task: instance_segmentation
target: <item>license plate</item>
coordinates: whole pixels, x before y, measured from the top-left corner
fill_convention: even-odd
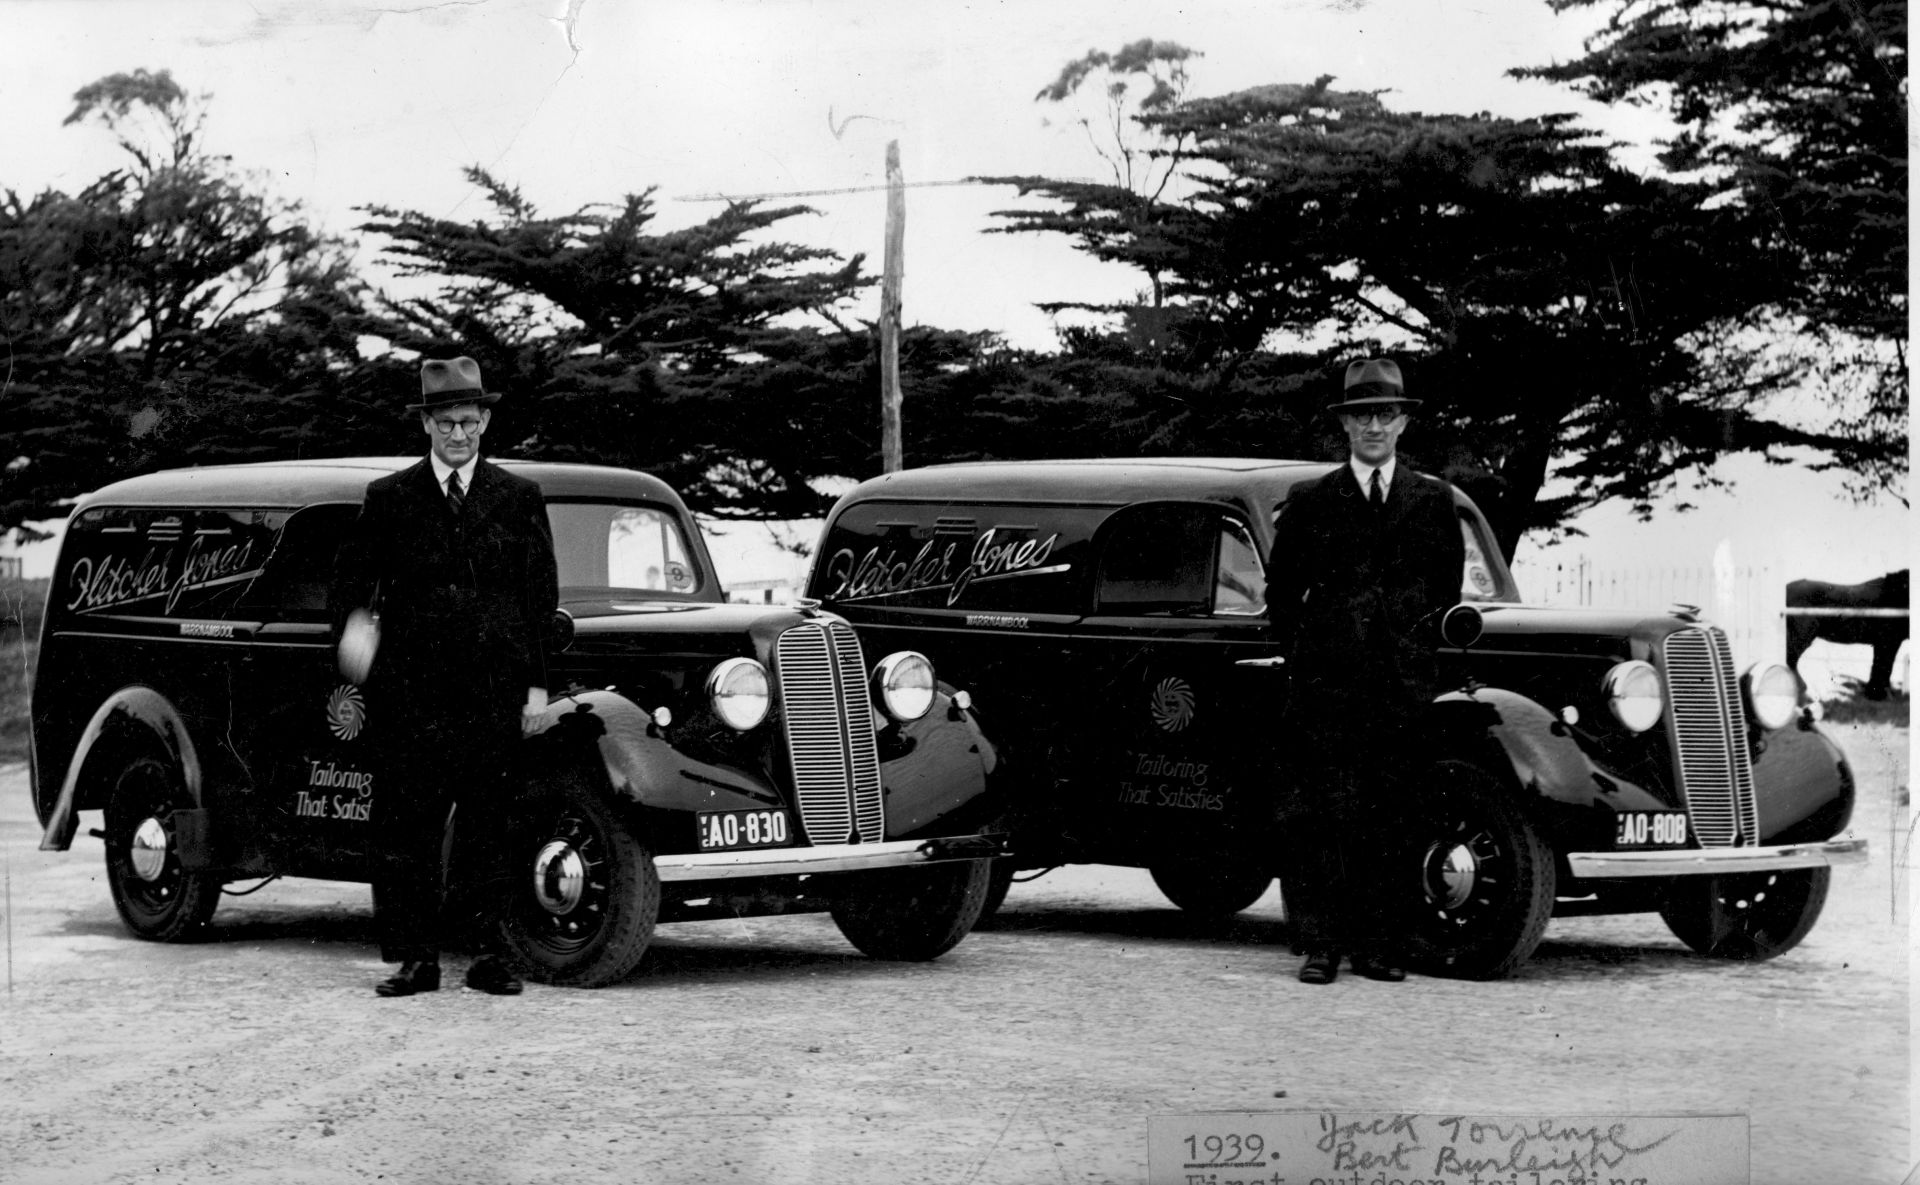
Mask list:
[[[700,850],[710,850],[782,846],[790,842],[791,835],[786,810],[757,810],[753,811],[699,812],[697,818]]]
[[[1688,841],[1688,817],[1684,811],[1623,811],[1616,815],[1616,848],[1651,848],[1684,847]]]

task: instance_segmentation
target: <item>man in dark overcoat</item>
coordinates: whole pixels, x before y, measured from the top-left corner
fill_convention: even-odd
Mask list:
[[[376,987],[381,996],[407,996],[439,987],[445,891],[443,852],[451,807],[460,846],[476,873],[486,948],[467,971],[467,986],[505,996],[521,991],[521,979],[502,949],[499,924],[507,893],[504,845],[518,787],[514,761],[520,736],[534,732],[546,709],[545,641],[558,598],[552,535],[538,485],[480,459],[480,443],[500,394],[485,391],[476,361],[462,357],[422,363],[420,401],[411,405],[430,444],[429,455],[411,467],[369,483],[360,514],[338,557],[331,606],[338,626],[356,609],[377,609],[381,638],[367,679],[369,707],[380,718],[386,775],[372,818],[378,838],[375,897],[383,960],[400,963],[399,972]]]
[[[1304,983],[1332,983],[1344,953],[1359,974],[1389,982],[1404,979],[1404,904],[1418,888],[1418,868],[1403,849],[1412,816],[1425,713],[1436,692],[1437,617],[1459,600],[1465,549],[1449,486],[1397,463],[1397,444],[1417,401],[1406,397],[1399,365],[1389,359],[1356,361],[1346,370],[1344,398],[1328,408],[1340,419],[1350,445],[1348,464],[1293,489],[1277,521],[1269,597],[1274,627],[1287,652],[1291,683],[1287,742],[1294,750],[1296,776],[1283,826],[1287,856],[1283,885]]]

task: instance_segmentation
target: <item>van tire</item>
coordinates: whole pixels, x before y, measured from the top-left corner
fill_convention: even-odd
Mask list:
[[[1168,900],[1185,912],[1203,918],[1219,920],[1238,914],[1260,900],[1275,879],[1275,872],[1248,865],[1230,863],[1217,866],[1182,863],[1168,863],[1151,868],[1150,873],[1156,885]]]
[[[1829,890],[1831,869],[1820,867],[1724,875],[1675,878],[1659,911],[1670,930],[1693,950],[1708,957],[1740,961],[1765,961],[1790,950],[1801,942],[1819,919]]]
[[[650,944],[659,914],[661,887],[651,850],[632,830],[603,790],[581,773],[565,773],[532,788],[525,826],[515,827],[506,871],[510,886],[502,928],[507,948],[529,977],[543,983],[587,988],[604,986],[624,978],[638,965]]]
[[[1408,930],[1414,964],[1431,974],[1477,980],[1502,978],[1528,959],[1542,939],[1555,903],[1556,871],[1554,856],[1506,785],[1470,762],[1446,759],[1429,766],[1420,809],[1407,849],[1417,864],[1418,885],[1413,891]]]
[[[200,937],[218,906],[222,881],[216,874],[187,872],[180,864],[173,812],[193,806],[175,766],[149,755],[130,758],[117,774],[105,810],[106,871],[111,895],[122,921],[134,935],[144,940],[172,942]]]
[[[988,888],[979,918],[975,922],[975,929],[987,928],[998,913],[1004,903],[1014,879],[1016,869],[1012,860],[1007,858],[999,858],[991,861]]]
[[[976,925],[988,896],[992,860],[948,861],[920,867],[882,869],[846,874],[835,889],[829,913],[847,940],[871,958],[892,961],[929,961],[951,950]]]

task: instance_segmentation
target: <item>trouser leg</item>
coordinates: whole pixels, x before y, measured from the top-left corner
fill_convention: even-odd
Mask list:
[[[409,804],[413,809],[388,812],[375,882],[376,924],[384,961],[436,960],[442,941],[442,918],[445,883],[444,875],[445,795],[428,793],[418,796],[426,800]]]
[[[1410,788],[1404,769],[1404,746],[1415,742],[1410,730],[1383,730],[1381,749],[1356,772],[1356,789],[1343,832],[1349,844],[1351,904],[1354,949],[1391,963],[1403,962],[1406,935],[1417,874],[1409,845],[1407,803]]]
[[[1336,831],[1319,812],[1293,821],[1286,831],[1287,860],[1282,872],[1282,887],[1294,948],[1301,953],[1341,950],[1347,928],[1346,859]]]
[[[512,846],[520,818],[518,756],[520,699],[500,697],[486,706],[485,724],[475,729],[476,740],[463,761],[460,802],[456,817],[457,842],[462,846],[460,869],[465,879],[463,899],[471,913],[460,920],[486,953],[503,953],[502,923],[511,904],[520,867]]]

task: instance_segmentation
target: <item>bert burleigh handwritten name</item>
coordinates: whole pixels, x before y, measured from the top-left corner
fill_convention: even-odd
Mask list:
[[[1343,1121],[1337,1113],[1322,1113],[1316,1149],[1329,1157],[1328,1166],[1340,1180],[1358,1180],[1363,1185],[1375,1175],[1405,1174],[1407,1185],[1424,1181],[1484,1185],[1646,1185],[1646,1178],[1632,1175],[1632,1160],[1665,1144],[1676,1132],[1670,1127],[1656,1133],[1651,1124],[1617,1120],[1606,1122],[1484,1117],[1393,1115]]]

